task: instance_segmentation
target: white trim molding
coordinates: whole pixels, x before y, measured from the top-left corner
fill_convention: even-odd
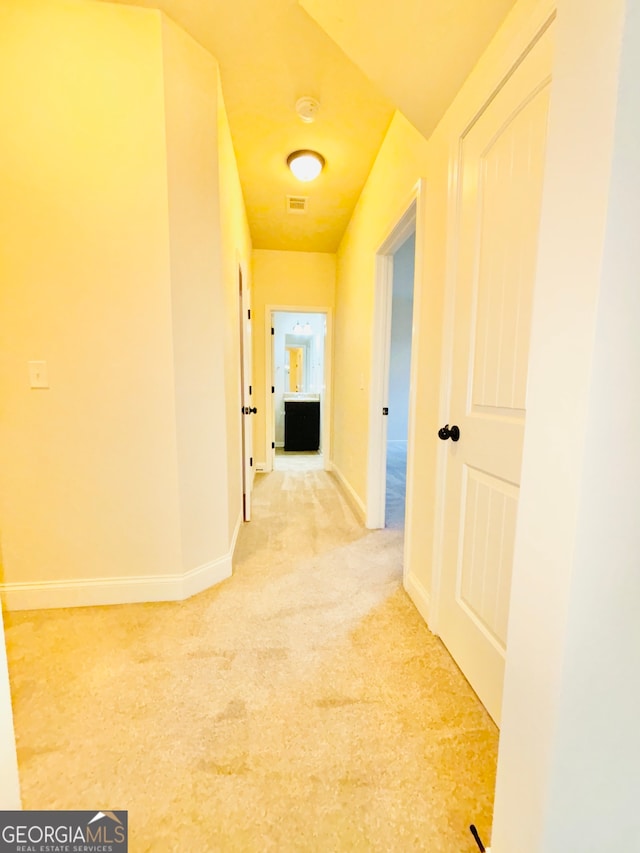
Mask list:
[[[336,480],[347,502],[356,515],[359,521],[364,524],[366,516],[366,508],[364,503],[355,491],[349,482],[337,466],[333,462],[329,462],[330,467],[327,469],[331,473]]]
[[[85,578],[50,581],[0,584],[0,596],[6,609],[10,611],[142,603],[184,600],[213,586],[232,576],[232,559],[241,523],[240,516],[237,522],[229,551],[223,556],[180,574],[122,577]]]
[[[366,526],[371,529],[385,528],[387,419],[382,414],[383,407],[388,406],[388,395],[393,277],[393,255],[413,232],[417,234],[414,264],[414,300],[412,329],[408,442],[408,460],[412,459],[415,435],[416,360],[419,326],[415,318],[419,317],[419,302],[422,280],[422,250],[419,236],[423,227],[424,179],[419,179],[388,226],[375,256],[374,307],[370,405],[369,412],[369,437],[367,471],[367,497]],[[412,469],[408,461],[407,472],[407,496],[412,497]],[[409,540],[411,519],[408,515],[405,524],[405,541]]]
[[[427,626],[431,628],[430,622],[431,604],[431,596],[422,582],[411,572],[406,572],[403,581],[404,587],[416,608],[424,620]]]
[[[232,550],[223,557],[190,570],[181,576],[181,594],[175,600],[183,600],[203,591],[230,577],[232,573]]]

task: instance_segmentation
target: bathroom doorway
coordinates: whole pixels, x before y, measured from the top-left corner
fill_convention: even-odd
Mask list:
[[[268,395],[272,405],[267,413],[267,440],[271,447],[267,454],[269,470],[305,470],[326,468],[328,464],[330,401],[329,396],[329,358],[330,310],[271,306],[266,313],[268,325],[267,369]]]

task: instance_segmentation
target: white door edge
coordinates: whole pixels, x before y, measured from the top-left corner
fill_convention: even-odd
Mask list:
[[[412,333],[410,363],[410,380],[407,446],[406,494],[405,511],[405,530],[403,554],[403,582],[405,586],[412,568],[410,560],[410,548],[415,512],[414,489],[417,473],[413,464],[418,433],[417,413],[418,375],[420,335],[423,287],[425,286],[424,277],[424,238],[426,217],[427,185],[426,179],[420,179],[415,188],[415,220],[414,227],[416,236],[415,243]]]

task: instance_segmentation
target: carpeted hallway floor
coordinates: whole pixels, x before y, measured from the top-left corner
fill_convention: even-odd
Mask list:
[[[404,530],[405,522],[407,448],[407,441],[389,441],[387,444],[386,469],[385,519],[385,527],[398,530]]]
[[[467,826],[474,821],[485,841],[489,839],[497,744],[497,730],[438,640],[429,632],[401,587],[402,534],[397,530],[367,531],[360,526],[327,472],[278,471],[256,478],[252,523],[243,527],[238,542],[233,578],[187,602],[5,614],[24,808],[129,809],[130,851],[174,851],[185,853],[289,851],[420,851],[454,853],[477,850]]]

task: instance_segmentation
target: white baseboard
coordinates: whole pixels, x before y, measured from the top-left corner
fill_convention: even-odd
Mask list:
[[[121,577],[0,584],[0,596],[7,610],[28,610],[170,601],[180,601],[192,596],[230,577],[232,573],[232,558],[241,522],[240,516],[236,524],[230,550],[221,557],[181,574],[129,577]]]
[[[407,573],[402,581],[405,589],[415,606],[427,625],[429,625],[431,596],[422,583],[412,573]]]
[[[366,507],[351,485],[336,465],[332,461],[326,466],[326,470],[333,474],[348,502],[360,521],[364,524],[366,517]]]
[[[17,583],[5,583],[0,586],[0,593],[6,610],[34,610],[60,608],[168,601],[182,599],[182,575],[159,575],[155,576],[120,577]]]
[[[267,463],[263,461],[256,461],[255,464],[255,469],[256,473],[260,472],[261,473],[266,472],[267,468]]]
[[[177,600],[188,598],[207,589],[216,584],[230,577],[232,573],[231,553],[223,557],[191,570],[183,575],[181,579],[181,594]]]

